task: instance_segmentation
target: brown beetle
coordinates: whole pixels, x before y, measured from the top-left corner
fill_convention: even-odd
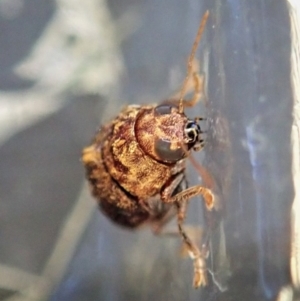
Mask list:
[[[200,150],[204,147],[203,133],[198,122],[204,118],[189,119],[184,112],[184,107],[195,105],[201,96],[203,79],[194,69],[195,54],[209,14],[207,10],[202,20],[188,61],[187,75],[182,87],[179,99],[165,101],[160,105],[134,105],[128,106],[121,111],[119,115],[108,124],[102,127],[96,135],[91,146],[84,149],[82,158],[93,194],[98,200],[101,209],[113,222],[128,228],[136,228],[146,223],[151,224],[155,233],[160,233],[162,228],[174,215],[172,208],[176,208],[178,229],[190,256],[194,262],[194,287],[207,285],[206,257],[208,253],[205,248],[200,250],[191,240],[182,227],[185,218],[187,202],[194,196],[202,195],[208,210],[213,210],[215,201],[214,196],[209,189],[199,185],[186,188],[185,171],[185,161],[191,150]],[[190,100],[184,99],[191,75],[194,83],[194,97]]]

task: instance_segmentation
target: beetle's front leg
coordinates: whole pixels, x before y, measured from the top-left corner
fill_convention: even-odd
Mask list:
[[[215,197],[211,190],[207,188],[200,185],[196,185],[186,189],[175,195],[169,198],[164,198],[163,201],[167,203],[186,202],[190,200],[193,197],[200,195],[203,197],[207,210],[210,211],[215,207],[216,203]]]
[[[169,182],[163,187],[161,194],[161,199],[163,202],[164,198],[168,198],[172,196],[175,192],[180,192],[184,189],[185,189],[187,185],[186,180],[183,173],[181,172],[171,178]],[[176,214],[176,210],[171,210],[174,208],[170,208],[170,209],[162,219],[155,220],[152,224],[152,229],[155,235],[168,235],[172,236],[174,235],[178,236],[178,231],[173,231],[169,230],[162,232],[165,226],[169,221],[173,219]],[[174,173],[179,170],[181,171],[182,169],[181,163],[180,165],[175,168],[177,169],[172,169]]]

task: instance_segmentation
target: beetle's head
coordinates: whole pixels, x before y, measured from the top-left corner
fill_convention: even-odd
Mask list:
[[[203,132],[199,124],[199,118],[189,119],[184,113],[180,113],[177,106],[167,104],[163,104],[155,107],[148,108],[139,115],[136,122],[135,131],[138,143],[144,151],[146,153],[156,160],[165,163],[174,163],[186,157],[191,149],[196,150],[202,149],[204,145]]]

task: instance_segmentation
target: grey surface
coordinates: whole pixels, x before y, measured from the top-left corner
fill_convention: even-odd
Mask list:
[[[209,288],[195,291],[192,287],[192,262],[178,256],[180,245],[178,241],[170,238],[162,239],[155,237],[146,229],[132,233],[115,227],[95,210],[81,238],[63,278],[53,291],[49,300],[222,300],[274,300],[279,288],[289,281],[288,266],[289,213],[292,195],[290,156],[291,98],[289,78],[289,24],[286,6],[282,1],[266,0],[241,2],[233,0],[223,1],[122,1],[112,0],[108,5],[115,20],[120,20],[123,11],[134,11],[133,32],[120,44],[126,69],[120,80],[120,97],[113,100],[116,110],[126,103],[156,102],[169,96],[177,90],[185,73],[185,63],[200,20],[205,10],[209,9],[211,13],[198,56],[206,73],[208,102],[205,108],[199,106],[190,114],[207,116],[209,129],[204,162],[216,181],[215,191],[221,200],[222,208],[215,221],[209,214],[208,223],[212,230],[212,259],[208,261],[224,286],[229,273],[228,290],[222,294],[211,279]],[[108,100],[97,96],[74,97],[71,93],[62,95],[70,102],[61,110],[12,137],[1,147],[0,210],[0,262],[35,275],[40,274],[78,197],[84,175],[79,158],[82,147],[88,143],[98,125]],[[24,26],[24,40],[20,39],[21,33],[11,27],[2,32],[12,21],[1,20],[1,45],[5,44],[9,49],[1,54],[1,88],[12,91],[23,87],[24,82],[11,76],[10,68],[24,56],[51,15],[53,9],[46,0],[42,6],[28,6],[28,15],[21,16],[14,22],[31,25]],[[193,222],[201,222],[201,205],[195,199],[190,217]],[[227,253],[220,249],[224,227]],[[191,167],[191,182],[198,182],[198,176]],[[16,45],[5,42],[14,35]],[[86,202],[93,202],[92,197],[86,196]],[[0,299],[7,293],[4,287]],[[13,49],[20,49],[14,56]],[[33,15],[39,16],[34,23]],[[122,35],[123,26],[118,31]]]

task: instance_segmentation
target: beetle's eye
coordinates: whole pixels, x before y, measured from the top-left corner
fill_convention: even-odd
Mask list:
[[[189,143],[192,143],[197,141],[199,133],[201,133],[201,130],[198,124],[193,121],[192,122],[188,122],[186,126],[185,131],[186,134],[189,139]]]
[[[168,105],[164,104],[166,105],[160,105],[155,108],[155,114],[160,115],[172,114],[171,113],[171,111],[173,106],[172,105]]]
[[[178,161],[184,157],[184,150],[181,148],[173,150],[174,149],[170,149],[171,143],[168,141],[160,139],[157,139],[155,143],[155,149],[156,153],[162,161],[172,163],[174,163]]]

